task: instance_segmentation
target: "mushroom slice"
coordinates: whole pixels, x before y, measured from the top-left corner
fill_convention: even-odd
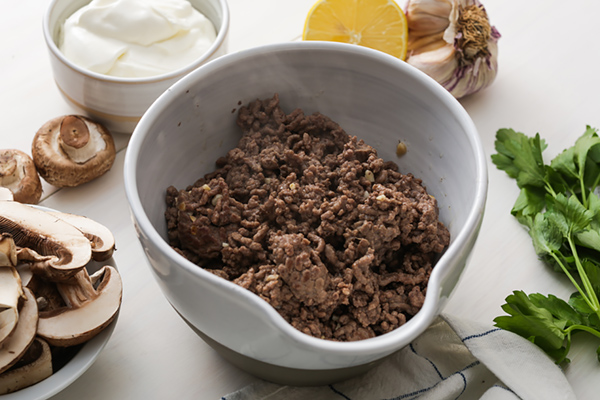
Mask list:
[[[85,269],[81,270],[68,282],[57,283],[57,287],[66,304],[66,307],[46,312],[40,312],[40,318],[38,324],[38,335],[46,340],[52,345],[62,347],[72,346],[86,342],[98,334],[113,321],[121,305],[122,293],[122,282],[118,271],[110,266],[104,266],[91,278]],[[97,288],[93,286],[92,280],[97,281]]]
[[[13,332],[17,328],[19,317],[18,307],[20,298],[24,297],[21,279],[15,268],[2,266],[0,269],[0,348],[3,348],[7,339]]]
[[[8,189],[12,192],[14,201],[25,203],[37,204],[41,198],[42,192],[42,186],[34,163],[31,157],[22,151],[14,149],[7,149],[5,150],[0,150],[0,186]]]
[[[39,382],[49,377],[53,373],[52,362],[52,356],[50,346],[43,339],[35,338],[33,342],[24,355],[14,368],[0,374],[0,395],[14,392],[23,389]]]
[[[104,261],[112,257],[115,247],[115,240],[113,234],[107,227],[92,219],[82,216],[74,214],[58,212],[49,212],[50,214],[71,224],[79,230],[90,240],[92,248],[92,258],[96,261]]]
[[[34,339],[36,332],[38,320],[38,312],[37,303],[32,291],[25,287],[24,291],[26,299],[20,310],[18,324],[10,336],[4,340],[0,349],[0,374],[7,370],[21,358]]]
[[[16,267],[17,263],[17,257],[16,246],[13,238],[11,234],[7,233],[0,233],[0,267]]]
[[[32,148],[32,157],[39,173],[47,182],[58,187],[74,187],[101,176],[111,168],[115,160],[116,152],[113,138],[109,131],[102,125],[83,116],[75,115],[68,115],[55,118],[49,121],[40,128],[33,139]]]
[[[89,240],[77,229],[71,225],[37,208],[16,202],[2,202],[0,209],[0,231],[10,233],[13,237],[18,248],[17,255],[19,260],[29,262],[33,273],[42,275],[47,279],[53,281],[66,280],[85,267],[91,258],[91,245]]]

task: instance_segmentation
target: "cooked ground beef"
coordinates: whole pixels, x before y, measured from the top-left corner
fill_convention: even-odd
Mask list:
[[[450,233],[439,220],[436,200],[427,193],[420,180],[409,174],[399,173],[396,163],[383,161],[372,147],[345,132],[339,125],[320,113],[306,115],[298,108],[288,115],[279,107],[279,99],[276,94],[272,99],[254,101],[240,109],[237,123],[243,132],[239,145],[217,161],[216,169],[182,191],[170,186],[166,193],[168,234],[170,244],[185,257],[216,275],[234,282],[266,300],[294,327],[307,334],[331,340],[350,341],[364,339],[388,332],[400,326],[417,313],[423,304],[428,280],[436,259],[449,243]]]

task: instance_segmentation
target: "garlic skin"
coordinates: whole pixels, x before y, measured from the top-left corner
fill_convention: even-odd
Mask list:
[[[409,0],[406,7],[406,14],[409,31],[409,36],[407,62],[433,78],[458,99],[481,90],[490,85],[496,77],[498,65],[497,59],[498,51],[497,42],[501,35],[490,23],[485,9],[478,0]]]

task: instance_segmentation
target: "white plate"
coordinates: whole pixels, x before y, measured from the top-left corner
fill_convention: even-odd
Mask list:
[[[117,315],[110,325],[92,339],[83,345],[74,357],[60,369],[44,380],[31,386],[9,394],[0,395],[0,400],[45,400],[60,392],[71,384],[83,374],[95,361],[107,343],[113,332],[117,322],[118,316],[118,312]],[[91,273],[104,265],[110,265],[117,268],[113,257],[101,263],[92,261],[86,266]],[[45,210],[52,210],[45,207],[37,206],[35,207]]]

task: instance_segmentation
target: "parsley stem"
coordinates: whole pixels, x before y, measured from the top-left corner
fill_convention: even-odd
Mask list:
[[[592,185],[590,189],[590,192],[594,192],[596,188],[600,185],[600,173],[596,178]]]
[[[587,205],[588,200],[586,192],[586,189],[585,184],[583,180],[583,176],[581,176],[579,180],[580,180],[580,184],[581,196],[582,204],[587,210],[588,208],[588,203]]]
[[[583,291],[577,282],[559,258],[554,252],[548,254],[550,254],[558,264],[574,286],[581,295],[584,300],[588,305],[592,309],[597,312],[599,307],[596,307],[588,297],[586,292]]]
[[[551,185],[547,181],[543,181],[545,182],[545,188],[548,193],[554,198],[556,198],[557,194],[553,189]]]
[[[597,314],[600,309],[600,304],[588,276],[583,267],[577,252],[577,250],[572,238],[572,235],[568,235],[567,239],[571,248],[571,249],[580,278],[589,297],[594,305],[592,308]]]
[[[570,333],[574,330],[581,330],[589,333],[599,338],[600,338],[600,332],[593,328],[583,325],[572,325],[570,326],[563,331],[570,336]]]

